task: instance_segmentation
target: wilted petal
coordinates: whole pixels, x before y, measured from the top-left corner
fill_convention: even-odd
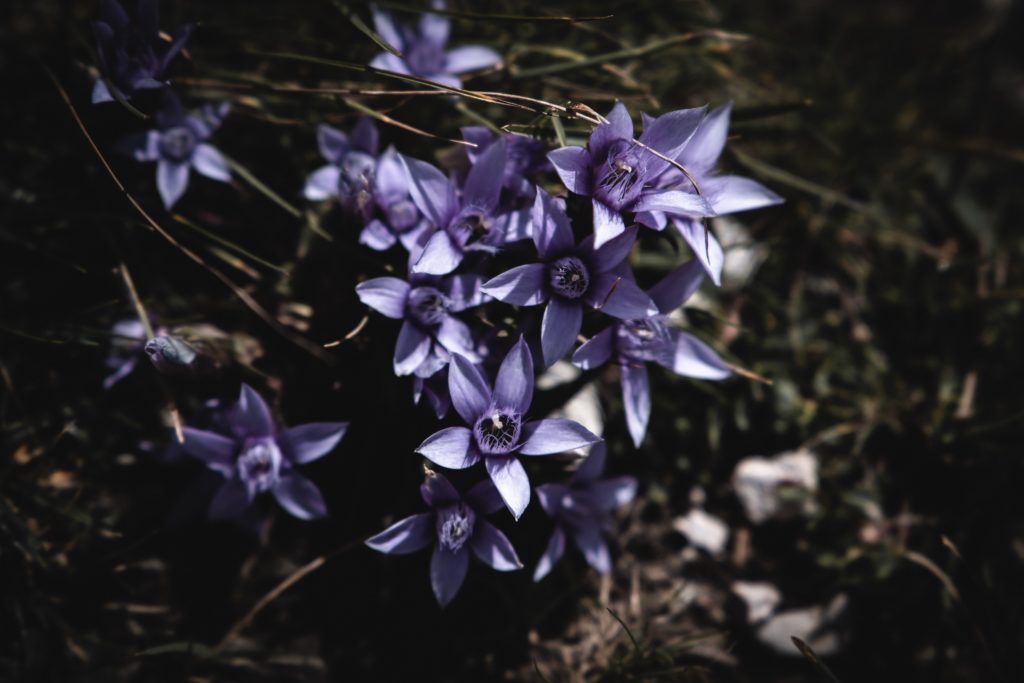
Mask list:
[[[414,323],[406,320],[401,326],[397,340],[393,363],[395,374],[399,376],[412,374],[426,359],[430,352],[432,341],[429,335],[424,332]]]
[[[595,241],[595,248],[600,248],[612,239],[622,234],[626,228],[625,224],[619,212],[595,198],[592,202],[593,210],[593,222]]]
[[[706,198],[693,192],[689,192],[681,190],[646,191],[632,208],[637,212],[651,211],[662,211],[669,214],[693,217],[700,217],[714,215],[714,211]]]
[[[488,68],[500,63],[502,57],[493,49],[481,46],[464,46],[447,51],[446,58],[445,70],[456,74]]]
[[[540,304],[547,299],[546,280],[546,268],[544,264],[535,263],[515,267],[487,281],[482,288],[483,292],[503,302],[519,305],[530,306]]]
[[[326,165],[313,172],[307,179],[304,188],[304,197],[311,201],[322,201],[337,196],[340,176],[340,169],[333,165]]]
[[[548,153],[547,157],[554,167],[556,172],[569,191],[579,195],[592,196],[591,155],[585,148],[572,146],[559,148]]]
[[[471,426],[489,407],[491,400],[491,387],[480,371],[478,367],[465,358],[459,355],[453,355],[449,368],[449,392],[457,412]]]
[[[423,161],[399,155],[408,175],[410,195],[419,210],[439,228],[444,228],[458,209],[454,186],[437,168]]]
[[[538,582],[546,576],[563,555],[565,550],[565,535],[561,527],[556,525],[548,544],[536,567],[533,577],[533,582]]]
[[[320,422],[301,425],[290,428],[281,433],[277,439],[283,453],[290,461],[296,464],[305,464],[322,457],[332,451],[345,434],[349,423],[341,422]]]
[[[589,291],[585,298],[588,304],[608,315],[625,320],[644,318],[657,314],[658,310],[651,298],[633,280],[608,273],[599,273],[594,279]]]
[[[469,428],[463,427],[450,427],[441,430],[430,436],[415,451],[438,465],[451,469],[464,469],[472,466],[481,459],[471,444],[472,434]]]
[[[432,544],[436,540],[435,519],[435,513],[427,512],[410,516],[397,522],[383,531],[369,538],[364,542],[367,546],[379,552],[387,554],[409,554],[422,549]]]
[[[573,364],[585,370],[594,369],[603,365],[610,359],[613,352],[614,328],[609,327],[594,336],[578,348],[572,358]]]
[[[454,598],[464,581],[468,567],[469,559],[469,552],[464,548],[454,552],[449,550],[441,544],[436,544],[431,559],[430,573],[432,589],[440,606],[444,607]]]
[[[228,479],[220,488],[211,501],[208,512],[210,518],[214,520],[226,520],[239,517],[251,504],[252,500],[247,486],[239,479]]]
[[[647,291],[661,313],[668,314],[683,305],[698,288],[703,280],[705,273],[703,265],[699,260],[694,259],[680,265]]]
[[[396,236],[378,219],[374,219],[367,224],[360,233],[359,242],[376,251],[385,251],[394,245],[397,240]]]
[[[300,519],[307,520],[325,517],[327,513],[326,506],[321,493],[315,484],[305,477],[295,472],[289,472],[280,478],[277,484],[272,490],[274,497],[283,508],[292,515]]]
[[[183,426],[182,431],[184,438],[183,448],[191,455],[202,460],[212,469],[228,476],[232,473],[234,466],[234,457],[237,447],[235,440],[216,433]]]
[[[231,178],[230,169],[223,155],[214,147],[206,143],[201,143],[196,148],[191,160],[193,167],[201,174],[209,178],[223,182],[229,182]]]
[[[471,168],[466,179],[463,189],[463,205],[471,206],[486,213],[492,212],[497,205],[503,182],[504,171],[507,157],[505,138],[499,138],[494,144],[490,145]]]
[[[263,437],[272,435],[274,431],[274,425],[269,408],[263,398],[250,385],[242,383],[238,401],[232,408],[229,420],[235,433],[240,437]]]
[[[531,494],[529,480],[524,468],[517,458],[510,456],[492,456],[484,459],[486,469],[491,479],[514,518],[518,520],[529,504]]]
[[[387,317],[394,319],[401,319],[405,318],[405,312],[410,286],[406,281],[392,277],[380,277],[364,281],[356,286],[355,290],[361,302]]]
[[[712,209],[715,215],[722,215],[751,210],[782,203],[784,199],[763,185],[749,178],[731,175],[709,178],[704,181],[703,188],[709,196]]]
[[[730,121],[731,103],[717,108],[705,117],[693,135],[682,150],[677,159],[681,165],[694,175],[702,175],[713,168],[717,162],[725,145]]]
[[[588,564],[594,569],[603,574],[609,574],[611,570],[611,559],[607,545],[601,535],[600,527],[585,527],[573,530],[573,541],[582,552]]]
[[[511,543],[503,533],[486,520],[478,518],[475,523],[470,543],[471,548],[475,555],[483,562],[494,569],[500,571],[510,571],[517,570],[523,567]]]
[[[546,192],[542,190],[537,190],[531,216],[533,225],[533,239],[539,255],[545,260],[558,256],[572,249],[574,245],[573,235],[570,222],[560,201],[552,197]]]
[[[347,135],[331,126],[326,124],[319,124],[317,132],[317,139],[320,152],[323,158],[332,164],[336,164],[340,162],[343,156],[349,151],[350,147],[349,141]]]
[[[545,455],[565,452],[599,442],[601,438],[595,435],[578,423],[567,419],[544,419],[525,423],[522,428],[521,446],[518,452],[523,455]]]
[[[651,405],[651,400],[647,370],[645,364],[622,364],[621,369],[621,380],[624,406],[628,428],[635,446],[639,447],[644,438],[650,415]]]
[[[542,348],[545,366],[550,366],[563,357],[573,345],[581,329],[582,317],[582,306],[577,302],[571,302],[555,296],[548,303],[542,319],[541,338]]]
[[[170,209],[184,193],[187,188],[189,176],[189,164],[174,162],[161,159],[157,167],[157,187],[166,209]]]
[[[462,261],[463,255],[446,231],[442,229],[433,233],[425,245],[422,253],[412,268],[412,272],[433,275],[444,275],[450,273],[456,269]]]
[[[485,479],[472,486],[466,494],[465,499],[473,509],[482,514],[492,514],[501,508],[504,503],[500,494],[494,484],[490,479]]]
[[[677,330],[671,330],[675,343],[675,353],[671,360],[671,365],[665,362],[665,367],[682,376],[711,380],[720,380],[729,376],[731,371],[714,350],[706,344],[690,334]]]

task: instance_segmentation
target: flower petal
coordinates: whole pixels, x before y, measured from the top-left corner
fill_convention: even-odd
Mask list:
[[[567,485],[554,483],[539,485],[536,490],[538,501],[545,513],[550,517],[556,517],[561,508],[562,500],[568,489]]]
[[[449,368],[449,392],[456,410],[466,423],[472,425],[490,407],[492,390],[489,384],[478,367],[462,356],[453,355]]]
[[[484,479],[471,487],[465,496],[465,500],[473,509],[482,514],[492,514],[500,509],[504,504],[501,496],[494,484],[490,479]]]
[[[444,228],[458,209],[455,188],[449,179],[437,168],[423,161],[407,157],[400,154],[399,158],[405,167],[409,182],[409,190],[412,200],[423,214],[439,228]]]
[[[549,367],[564,356],[573,345],[581,329],[583,313],[582,307],[578,302],[565,300],[555,295],[548,303],[543,316],[541,330],[541,341],[545,367]]]
[[[654,302],[660,313],[667,314],[682,306],[698,288],[704,278],[705,272],[703,264],[697,259],[692,259],[673,270],[648,291],[649,296]]]
[[[595,509],[608,511],[627,504],[634,499],[637,488],[637,481],[634,477],[625,476],[594,482],[587,490],[587,499]]]
[[[547,157],[554,167],[556,172],[569,191],[582,196],[591,196],[592,190],[591,155],[587,150],[581,147],[572,146],[559,148],[548,153]]]
[[[445,275],[455,270],[463,260],[463,253],[457,247],[445,230],[439,229],[432,234],[425,245],[421,254],[411,269],[413,273],[418,273],[434,275]]]
[[[163,159],[158,162],[157,169],[157,187],[166,209],[170,209],[174,205],[187,189],[189,177],[189,165],[185,163],[172,162]]]
[[[611,570],[611,560],[609,551],[606,543],[602,537],[600,528],[596,526],[573,529],[573,541],[582,552],[588,564],[594,569],[603,574],[609,574]]]
[[[432,341],[430,336],[424,332],[414,323],[407,320],[401,325],[396,345],[393,363],[395,375],[400,376],[412,374],[426,359],[430,352]]]
[[[277,441],[284,455],[294,464],[306,464],[322,457],[331,452],[344,436],[349,424],[345,422],[319,422],[300,425],[290,428],[279,434]]]
[[[326,165],[321,167],[308,176],[303,191],[305,198],[311,201],[322,201],[338,195],[338,191],[340,176],[340,169],[333,165]]]
[[[200,430],[189,427],[182,427],[182,433],[184,437],[183,448],[191,455],[202,460],[212,469],[228,476],[232,474],[234,467],[234,457],[238,447],[236,441],[228,437],[210,431]]]
[[[407,175],[397,153],[393,147],[389,147],[378,159],[374,175],[374,188],[376,192],[384,196],[403,197],[408,196],[408,180]]]
[[[611,143],[618,140],[633,141],[633,124],[630,116],[623,102],[616,102],[611,111],[607,116],[607,123],[602,123],[595,128],[588,141],[588,148],[595,162],[599,163],[604,161]]]
[[[603,441],[592,446],[588,454],[579,465],[573,474],[570,481],[575,484],[589,483],[597,480],[604,470],[607,454],[607,443]]]
[[[367,539],[364,544],[379,552],[387,554],[409,554],[420,550],[430,545],[436,540],[435,513],[429,512],[416,514],[400,520],[383,531]]]
[[[327,124],[319,124],[317,131],[317,139],[320,152],[323,158],[332,164],[337,164],[350,149],[350,143],[346,134]]]
[[[464,469],[472,466],[478,462],[480,458],[472,444],[472,433],[469,428],[456,426],[443,429],[428,437],[415,451],[440,466],[450,469]]]
[[[595,277],[585,298],[588,304],[606,314],[624,320],[643,318],[658,314],[657,307],[648,295],[631,279],[608,273],[599,273]]]
[[[442,47],[447,43],[450,30],[450,19],[446,16],[427,12],[421,16],[419,24],[420,35],[425,39],[437,46]],[[441,10],[445,9],[445,3],[441,0],[435,0],[432,4],[432,8]]]
[[[456,74],[485,69],[495,66],[501,62],[501,55],[493,49],[482,46],[464,46],[447,51],[444,71]]]
[[[572,358],[572,364],[585,370],[594,369],[603,365],[611,358],[613,352],[614,328],[610,327],[603,330],[591,338],[577,349]]]
[[[516,344],[509,350],[498,371],[495,383],[492,399],[495,405],[500,408],[510,408],[524,414],[531,405],[534,387],[534,371],[532,354],[521,335]]]
[[[473,337],[470,327],[461,320],[449,315],[444,318],[435,333],[439,343],[451,353],[460,355],[474,362],[479,362],[479,357],[475,350]]]
[[[420,487],[421,496],[426,504],[432,508],[438,508],[457,503],[460,498],[458,492],[448,479],[439,473],[427,470],[426,480]]]
[[[354,149],[365,152],[372,156],[376,156],[379,149],[379,131],[371,118],[367,117],[360,117],[350,133],[350,143]]]
[[[556,525],[544,552],[538,562],[533,575],[533,581],[538,582],[544,578],[561,558],[565,550],[565,534],[561,527]]]
[[[531,496],[529,479],[521,463],[514,456],[491,456],[484,459],[486,470],[514,519],[518,520],[528,505]]]
[[[573,248],[574,243],[572,230],[569,219],[561,202],[539,188],[536,194],[531,216],[533,227],[533,240],[541,259],[546,260],[559,256]]]
[[[247,486],[239,479],[233,478],[224,482],[209,504],[208,514],[211,520],[227,520],[239,517],[253,502]]]
[[[577,422],[571,420],[558,418],[549,418],[525,423],[522,428],[521,446],[518,452],[523,455],[546,455],[560,453],[572,450],[596,443],[602,440]]]
[[[674,159],[688,143],[700,125],[707,110],[706,106],[696,108],[684,109],[669,112],[658,117],[647,126],[638,140],[669,158]],[[666,161],[656,157],[653,162],[648,168],[648,172],[653,175],[659,172],[669,165]]]
[[[300,519],[307,520],[325,517],[327,513],[325,502],[319,489],[311,480],[293,471],[281,477],[272,492],[278,503],[290,514]]]
[[[702,175],[711,170],[717,162],[725,145],[730,121],[732,103],[714,109],[705,117],[676,159],[690,173],[696,175]]]
[[[201,143],[196,148],[191,160],[192,166],[201,174],[209,178],[223,182],[230,182],[231,176],[229,167],[224,157],[218,150],[208,143]]]
[[[632,208],[636,212],[657,211],[662,211],[669,214],[693,217],[701,217],[714,215],[714,210],[706,198],[693,192],[678,190],[646,191]]]
[[[694,253],[702,267],[710,277],[716,286],[720,286],[722,271],[724,263],[724,253],[718,241],[702,221],[689,218],[674,217],[672,222]]]
[[[628,256],[634,245],[638,232],[637,227],[630,227],[621,234],[607,241],[602,247],[594,249],[593,245],[595,240],[593,236],[588,237],[583,243],[583,249],[589,249],[591,253],[590,262],[596,272],[608,272],[622,264]]]
[[[715,215],[722,215],[751,210],[782,203],[784,199],[763,185],[749,178],[732,175],[725,175],[706,179],[702,187],[710,197],[710,203]]]
[[[269,408],[263,398],[248,384],[242,383],[238,402],[232,407],[229,420],[236,435],[242,438],[249,437],[265,437],[274,434],[274,423]]]
[[[507,156],[505,138],[499,138],[496,142],[490,145],[471,168],[467,176],[463,189],[463,205],[471,206],[488,214],[492,212],[497,205],[502,186]]]
[[[546,265],[538,263],[532,263],[515,267],[487,281],[482,288],[483,292],[503,302],[518,305],[528,306],[537,305],[544,302],[548,297],[546,285]]]
[[[594,244],[595,248],[600,248],[612,239],[622,234],[626,228],[625,224],[619,212],[595,198],[592,202],[593,210]]]
[[[376,251],[385,251],[394,245],[397,240],[396,236],[378,219],[374,219],[365,225],[363,229],[360,233],[359,242]]]
[[[443,607],[450,603],[463,584],[467,572],[469,560],[469,553],[464,547],[454,553],[440,544],[436,544],[432,555],[430,570],[432,588],[439,605]]]
[[[675,341],[675,352],[671,362],[671,366],[666,363],[665,367],[682,376],[711,380],[720,380],[729,376],[731,371],[714,350],[706,344],[690,334],[677,330],[671,330]]]
[[[624,407],[628,428],[634,444],[638,449],[644,438],[651,411],[651,399],[647,369],[644,364],[621,364],[621,379]]]
[[[371,4],[370,8],[375,30],[388,44],[400,51],[404,52],[405,48],[404,42],[391,14]]]
[[[510,571],[522,569],[523,565],[520,561],[509,539],[498,529],[486,520],[478,518],[475,523],[470,543],[473,553],[483,562],[497,571]]]
[[[364,281],[356,286],[355,290],[361,302],[385,316],[394,319],[401,319],[405,317],[406,304],[411,287],[406,281],[392,277],[380,277]]]

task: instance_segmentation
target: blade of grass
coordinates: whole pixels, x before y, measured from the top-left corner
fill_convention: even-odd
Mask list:
[[[494,14],[456,11],[443,9],[418,7],[397,3],[385,1],[375,2],[378,6],[396,11],[417,14],[432,14],[467,19],[524,23],[544,22],[575,23],[598,21],[613,18],[612,14],[596,16],[584,16],[580,17]]]
[[[197,232],[207,238],[263,266],[273,270],[287,277],[291,275],[290,271],[256,255],[237,244],[219,236],[196,224],[180,214],[175,213],[171,215],[175,221]]]
[[[225,159],[232,171],[240,176],[254,188],[294,217],[301,218],[302,212],[279,195],[257,178],[245,167],[234,159],[224,155]]]
[[[352,11],[348,4],[339,0],[332,0],[332,2],[339,11],[354,27],[365,35],[381,48],[399,58],[403,58],[403,54],[367,25],[360,16]]]

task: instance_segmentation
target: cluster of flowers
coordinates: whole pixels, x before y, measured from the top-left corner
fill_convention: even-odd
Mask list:
[[[453,410],[465,425],[445,427],[426,439],[415,451],[443,469],[467,469],[481,462],[488,478],[461,495],[443,475],[429,471],[420,492],[430,511],[406,518],[365,542],[384,553],[410,553],[432,545],[431,580],[438,602],[446,605],[462,585],[470,550],[499,572],[523,567],[507,537],[483,517],[505,506],[517,521],[531,501],[531,485],[521,459],[590,449],[567,483],[537,486],[537,498],[557,526],[533,576],[539,581],[562,555],[568,534],[596,570],[610,572],[609,552],[601,534],[614,508],[632,500],[637,484],[631,477],[601,480],[606,450],[600,437],[568,419],[528,419],[534,392],[535,354],[546,368],[570,355],[573,364],[588,371],[612,362],[619,367],[628,429],[637,447],[644,438],[652,405],[646,365],[653,362],[681,376],[715,380],[727,377],[731,370],[709,346],[681,329],[673,316],[707,276],[718,285],[724,254],[703,219],[778,203],[782,199],[751,179],[714,173],[729,127],[730,107],[684,109],[644,119],[639,138],[626,107],[619,102],[593,130],[585,146],[549,147],[543,140],[476,127],[463,128],[469,171],[448,173],[382,145],[371,120],[362,118],[349,134],[321,124],[317,138],[325,164],[308,177],[303,194],[311,201],[333,200],[364,224],[358,240],[373,251],[402,250],[406,277],[376,277],[355,287],[361,301],[379,314],[399,322],[392,369],[397,376],[412,376],[415,401],[425,395],[440,420]],[[312,424],[277,432],[265,402],[245,385],[225,435],[188,429],[185,446],[228,479],[211,508],[219,516],[244,507],[259,493],[269,491],[287,511],[304,519],[326,513],[317,488],[293,469],[330,451],[343,435],[345,424]],[[168,207],[183,193],[190,166],[215,180],[229,178],[223,159],[205,142],[227,107],[208,107],[190,117],[171,105],[151,132],[127,146],[139,161],[158,160],[158,188]],[[370,65],[456,87],[459,73],[496,65],[501,56],[486,47],[445,48],[450,24],[443,16],[425,14],[417,26],[402,25],[375,8],[375,29],[405,57],[382,53]],[[124,96],[154,81],[182,41],[159,49],[151,18],[141,10],[137,30],[114,2],[107,2],[107,29],[98,30],[106,80],[96,83],[101,100],[113,85]],[[671,223],[695,255],[646,291],[635,282],[628,260],[641,229],[662,231]],[[499,338],[474,328],[465,312],[493,301],[520,307],[544,306],[535,353],[521,335],[498,364],[493,362]],[[497,253],[520,255],[522,264],[494,274]],[[570,200],[550,194],[540,183],[557,174]],[[588,313],[597,332],[573,351]],[[125,31],[138,31],[144,40],[119,39]],[[486,368],[498,365],[492,385]]]

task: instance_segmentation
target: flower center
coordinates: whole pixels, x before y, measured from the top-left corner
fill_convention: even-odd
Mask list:
[[[590,282],[589,273],[585,265],[577,256],[565,256],[551,263],[548,270],[550,287],[558,294],[569,299],[577,299],[587,292]]]
[[[620,322],[617,326],[616,342],[619,353],[629,360],[640,362],[663,360],[670,356],[674,352],[671,337],[661,317],[645,318]]]
[[[606,162],[602,166],[598,182],[599,194],[606,203],[618,210],[624,207],[639,195],[644,186],[640,182],[643,171],[640,149],[630,141],[620,140],[612,144]]]
[[[522,419],[520,413],[511,410],[499,409],[492,409],[478,419],[474,427],[474,432],[478,446],[486,455],[501,455],[509,453],[517,444],[519,439]]]
[[[439,542],[450,551],[458,551],[472,535],[475,519],[475,512],[462,501],[453,505],[438,510],[436,525]]]
[[[385,211],[388,223],[392,230],[399,233],[405,232],[414,227],[419,219],[419,212],[413,202],[406,198],[400,198],[388,203]]]
[[[449,233],[461,246],[466,247],[478,242],[486,240],[490,235],[490,222],[485,214],[478,210],[466,209],[454,218],[449,227]]]
[[[371,155],[356,151],[350,151],[341,159],[338,189],[340,202],[348,209],[356,211],[361,211],[367,207],[372,200],[371,187],[375,173],[376,161]]]
[[[407,305],[409,315],[419,323],[426,326],[434,326],[441,323],[448,311],[449,303],[447,297],[434,287],[415,287],[410,293]]]
[[[282,461],[281,452],[273,438],[264,437],[246,439],[236,464],[239,477],[243,480],[253,493],[268,491],[277,481]]]
[[[431,41],[426,39],[417,41],[413,47],[406,52],[407,63],[413,73],[422,76],[436,75],[443,72],[445,63],[445,56],[443,50]]]
[[[192,130],[185,126],[178,126],[165,131],[160,135],[160,148],[161,156],[169,160],[177,162],[185,161],[191,157],[198,142],[196,136]]]

